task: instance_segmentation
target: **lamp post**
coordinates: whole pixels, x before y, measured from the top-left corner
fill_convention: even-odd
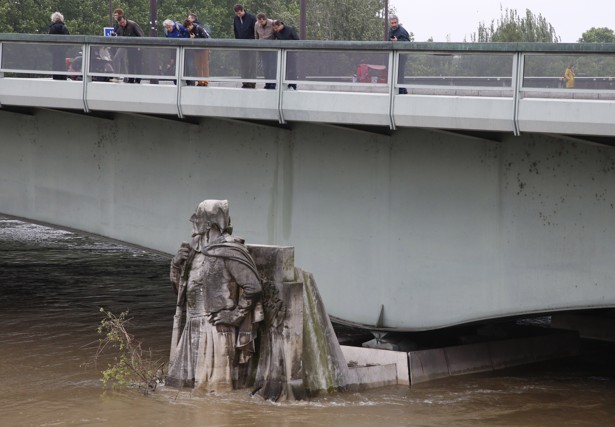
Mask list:
[[[388,41],[388,35],[389,15],[389,0],[384,0],[384,41]]]
[[[113,17],[113,5],[112,0],[109,0],[108,4],[109,18],[109,26],[112,27],[114,26]]]
[[[149,19],[149,37],[157,37],[157,0],[150,0]],[[156,61],[154,56],[151,51],[149,51],[150,55],[149,63],[152,71],[155,67]],[[155,79],[150,79],[150,84],[157,84],[160,82]]]
[[[307,27],[306,18],[307,20],[306,13],[306,8],[307,0],[300,0],[300,28],[299,37],[301,40],[305,40],[307,35]]]
[[[149,36],[152,37],[157,37],[157,0],[150,0],[149,19]]]

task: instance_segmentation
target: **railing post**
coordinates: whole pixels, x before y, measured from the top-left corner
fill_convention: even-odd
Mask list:
[[[87,98],[87,93],[88,85],[90,81],[89,75],[90,53],[90,46],[87,42],[82,45],[82,64],[81,68],[83,89],[83,98],[84,112],[89,113],[89,108]]]
[[[283,111],[283,85],[286,67],[286,57],[287,51],[284,49],[279,49],[277,53],[278,57],[277,66],[277,71],[276,77],[278,93],[278,106],[279,124],[286,124]]]
[[[183,112],[181,106],[182,79],[181,81],[180,78],[183,77],[183,69],[185,50],[183,46],[178,46],[176,51],[175,68],[175,75],[174,73],[176,84],[176,97],[178,116],[179,118],[183,118]]]
[[[519,114],[519,103],[521,95],[521,89],[523,85],[524,56],[522,52],[516,52],[513,58],[513,68],[512,73],[513,73],[511,82],[513,91],[513,132],[515,136],[520,136],[519,122],[518,118]]]
[[[398,52],[392,49],[389,54],[389,70],[388,74],[389,90],[389,111],[390,129],[394,131],[396,127],[394,115],[395,113],[394,109],[395,91],[395,84],[398,72],[397,70],[398,58]]]
[[[4,68],[3,67],[3,57],[2,53],[3,43],[0,43],[0,69]],[[0,71],[0,78],[4,78],[4,73]]]

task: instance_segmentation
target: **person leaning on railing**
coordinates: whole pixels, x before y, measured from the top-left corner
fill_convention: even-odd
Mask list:
[[[401,24],[399,24],[399,20],[396,15],[392,15],[389,19],[390,28],[389,29],[389,40],[393,42],[402,41],[410,42],[410,38],[409,33],[405,30]],[[405,64],[407,57],[406,55],[399,55],[398,78],[398,83],[403,83],[405,78]],[[407,94],[407,88],[399,88],[399,94]]]
[[[126,17],[122,15],[118,17],[118,23],[117,36],[122,37],[144,37],[144,33],[140,26],[135,22],[126,18]],[[128,64],[128,73],[135,75],[141,73],[142,59],[142,53],[139,47],[132,47],[127,48]],[[131,77],[127,79],[127,83],[140,83],[141,79],[139,78]]]
[[[255,39],[260,40],[271,40],[275,39],[275,35],[273,27],[273,19],[268,19],[265,13],[260,13],[256,14],[257,21],[255,25]],[[260,51],[260,57],[265,79],[270,80],[275,78],[276,70],[275,71],[276,61],[276,52],[270,51]],[[264,87],[266,89],[276,89],[276,83],[266,83]]]
[[[121,75],[128,74],[127,59],[127,52],[126,48],[122,47],[117,47],[113,49],[113,54],[112,61],[114,73]],[[124,16],[124,11],[120,8],[116,8],[113,12],[113,17],[115,21],[114,25],[114,29],[111,35],[116,37],[120,25],[118,21],[120,16]],[[114,82],[119,82],[123,81],[123,77],[116,77],[110,80]]]
[[[280,40],[299,40],[296,30],[293,27],[289,26],[278,20],[274,20],[273,25],[275,39]],[[295,52],[289,52],[287,55],[286,69],[287,73],[286,75],[289,80],[295,80],[298,78],[297,67]],[[288,84],[288,89],[292,89],[297,90],[297,84]]]
[[[190,38],[206,39],[211,37],[203,26],[199,23],[196,14],[191,13],[185,21],[184,26],[189,33]],[[209,49],[201,49],[193,51],[197,77],[209,77]],[[208,86],[208,81],[203,79],[197,82],[197,86]]]

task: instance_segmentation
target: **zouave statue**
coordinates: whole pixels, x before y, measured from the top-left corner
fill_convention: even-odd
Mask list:
[[[242,387],[253,369],[251,357],[255,350],[255,339],[257,324],[263,319],[262,306],[260,302],[261,284],[255,263],[248,252],[243,240],[232,236],[232,229],[227,200],[206,200],[200,203],[190,219],[192,226],[192,240],[188,243],[183,241],[171,264],[170,280],[177,295],[177,309],[174,321],[170,363],[166,381],[167,385],[192,387],[202,392],[222,392]],[[184,306],[186,314],[183,330],[181,329]]]

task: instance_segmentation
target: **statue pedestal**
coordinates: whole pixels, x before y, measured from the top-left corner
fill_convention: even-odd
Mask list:
[[[348,369],[335,334],[317,289],[312,275],[294,267],[294,248],[262,245],[248,245],[248,249],[255,261],[263,282],[263,293],[262,300],[265,318],[260,327],[260,334],[257,353],[258,361],[254,384],[254,393],[268,400],[293,400],[344,389],[348,384]]]

